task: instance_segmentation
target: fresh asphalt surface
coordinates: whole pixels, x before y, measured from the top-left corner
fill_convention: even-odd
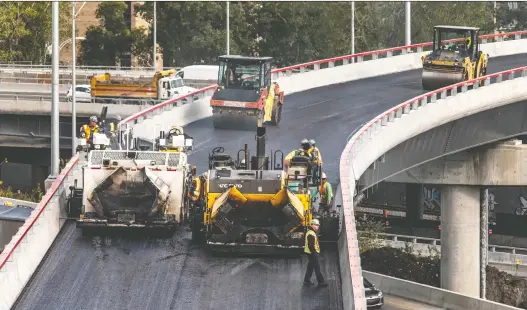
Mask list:
[[[240,258],[214,257],[190,243],[190,233],[182,228],[170,239],[118,237],[83,237],[73,223],[68,223],[62,230],[40,268],[26,288],[14,309],[63,310],[92,309],[269,309],[341,309],[341,292],[337,252],[327,244],[322,259],[323,272],[331,285],[326,289],[303,288],[302,278],[307,263],[305,259]],[[286,97],[281,124],[276,128],[268,128],[267,150],[281,149],[285,154],[297,147],[302,138],[314,138],[322,153],[325,171],[330,182],[337,183],[340,154],[350,133],[357,127],[391,107],[422,93],[421,86],[421,69],[309,90]],[[222,146],[235,157],[238,150],[247,142],[252,151],[255,147],[254,132],[214,130],[210,118],[186,125],[186,132],[195,138],[195,150],[189,160],[202,172],[207,169],[208,154],[215,146]],[[527,54],[491,59],[488,72],[496,72],[527,64]],[[386,309],[415,309],[399,301],[390,306],[387,301]]]

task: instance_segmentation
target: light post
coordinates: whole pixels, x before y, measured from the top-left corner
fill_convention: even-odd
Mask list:
[[[51,170],[50,179],[56,179],[59,173],[59,161],[60,157],[59,148],[60,139],[59,124],[60,119],[59,118],[59,1],[53,1],[52,4],[52,94],[51,117]]]
[[[350,34],[351,40],[351,54],[353,55],[355,52],[355,1],[351,1],[351,36]],[[351,59],[352,63],[354,60],[355,59]]]
[[[153,36],[153,67],[154,71],[156,71],[157,51],[157,18],[156,1],[154,1],[153,4],[153,28],[152,32]]]
[[[406,1],[405,4],[405,44],[406,46],[411,45],[411,1]]]
[[[231,2],[227,1],[226,8],[226,12],[227,16],[226,19],[226,54],[229,55],[230,55],[230,3]]]
[[[72,47],[72,101],[71,105],[72,109],[72,156],[75,156],[76,152],[77,145],[77,141],[75,136],[77,131],[76,116],[76,12],[75,3],[76,2],[72,1],[72,43],[71,41]]]

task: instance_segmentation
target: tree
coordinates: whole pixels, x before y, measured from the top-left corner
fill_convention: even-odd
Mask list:
[[[362,217],[356,217],[356,225],[357,235],[359,247],[359,252],[364,253],[374,249],[383,247],[383,238],[381,238],[381,234],[387,229],[383,222],[366,216]]]
[[[81,50],[79,56],[79,62],[86,65],[100,65],[113,66],[117,62],[122,60],[136,49],[137,51],[141,51],[140,47],[147,38],[146,34],[143,33],[144,29],[137,29],[131,30],[130,25],[126,22],[125,15],[129,8],[127,3],[120,1],[114,2],[103,2],[99,4],[96,12],[96,16],[100,21],[100,26],[92,26],[88,28],[85,36],[85,40],[81,42]]]
[[[0,61],[29,61],[41,63],[46,62],[50,50],[52,35],[52,17],[51,3],[47,2],[0,2]],[[71,37],[71,7],[69,3],[59,3],[60,17],[59,23],[60,31],[60,37]]]
[[[527,27],[527,2],[515,2],[509,3],[503,2],[505,3],[500,3],[496,12],[497,24],[498,29],[507,30],[525,30]]]

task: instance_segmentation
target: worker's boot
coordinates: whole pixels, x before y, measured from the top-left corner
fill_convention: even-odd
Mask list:
[[[310,286],[314,284],[314,282],[310,281],[303,281],[303,285],[306,286]]]
[[[318,287],[327,287],[328,285],[328,283],[326,282],[320,282],[322,283],[318,283]]]

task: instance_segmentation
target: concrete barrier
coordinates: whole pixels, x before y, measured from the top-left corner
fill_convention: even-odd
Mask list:
[[[108,108],[107,117],[115,117],[118,115],[124,117],[135,114],[145,109],[145,107],[150,107],[152,106],[129,104],[112,104],[88,103],[78,102],[76,105],[76,113],[78,117],[88,117],[92,115],[99,115],[103,107],[107,106]],[[31,101],[21,100],[17,101],[0,99],[0,113],[5,114],[28,115],[51,115],[51,101]],[[71,102],[59,102],[59,113],[63,116],[71,116],[72,112],[72,106]]]
[[[495,302],[472,297],[434,287],[400,279],[367,271],[363,271],[363,275],[372,283],[376,285],[383,293],[403,297],[407,299],[411,299],[434,306],[443,307],[444,309],[459,310],[475,309],[482,310],[510,310],[518,308]]]
[[[79,176],[79,180],[82,184],[79,162],[79,154],[71,159],[29,217],[0,255],[0,300],[0,310],[6,310],[10,309],[37,268],[65,222],[66,198],[69,191],[68,187],[73,184],[75,178]]]
[[[345,223],[354,222],[353,203],[356,183],[365,170],[385,153],[397,145],[419,134],[451,121],[487,110],[527,99],[527,88],[525,88],[527,67],[522,67],[447,87],[411,99],[381,114],[365,125],[351,137],[341,157],[341,164],[340,171]],[[356,240],[357,236],[356,231],[347,230],[349,240]],[[502,75],[517,76],[524,76],[511,80],[503,81]],[[356,264],[356,268],[360,268],[360,260],[352,261],[356,254],[350,254],[349,260]],[[476,89],[470,90],[466,87],[470,84],[474,85]],[[455,89],[449,98],[447,91]],[[491,78],[496,77],[496,81],[491,85]],[[457,88],[461,88],[461,92],[457,94]],[[438,99],[438,95],[443,99]]]

